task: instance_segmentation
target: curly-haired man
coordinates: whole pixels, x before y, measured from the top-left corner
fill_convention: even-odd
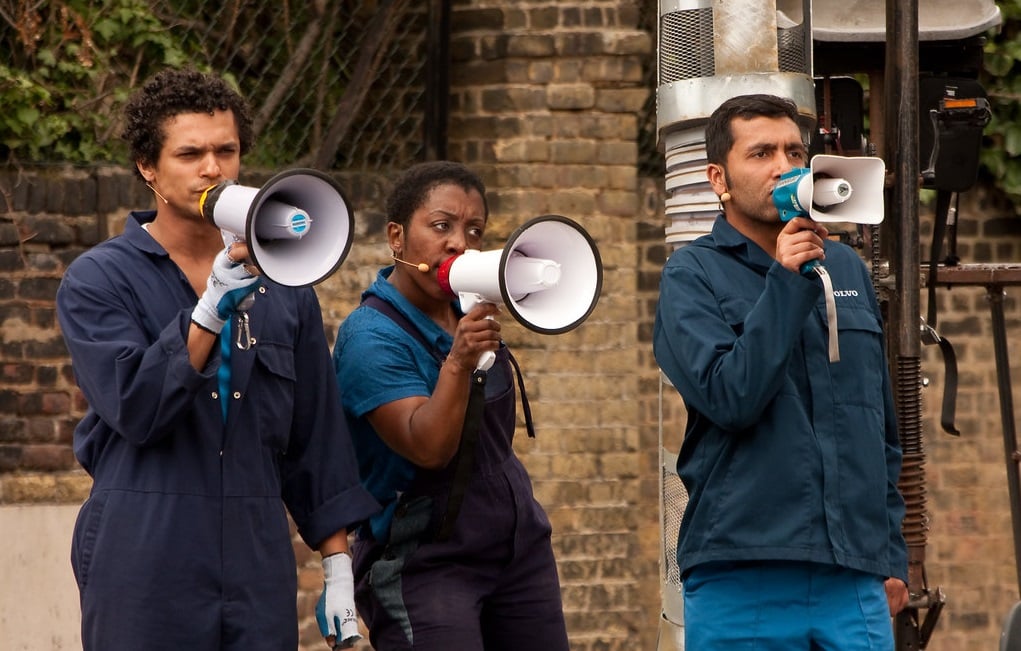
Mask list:
[[[127,103],[125,133],[137,171],[156,197],[156,210],[131,212],[123,232],[80,256],[67,269],[57,295],[58,316],[88,411],[74,432],[74,454],[93,479],[92,493],[79,513],[72,544],[72,562],[81,597],[84,650],[143,649],[155,650],[290,649],[297,648],[296,571],[287,515],[291,514],[304,541],[323,555],[328,578],[324,598],[330,643],[343,641],[356,623],[346,529],[372,514],[379,506],[360,485],[354,455],[341,410],[319,306],[313,289],[285,287],[259,275],[243,242],[226,247],[221,231],[199,213],[202,191],[239,175],[241,155],[253,144],[251,121],[243,98],[220,78],[190,70],[167,70],[152,77]],[[243,318],[251,331],[246,350],[233,345]]]

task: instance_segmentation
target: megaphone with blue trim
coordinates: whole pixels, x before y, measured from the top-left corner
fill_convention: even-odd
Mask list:
[[[773,200],[783,222],[798,216],[807,216],[818,222],[841,222],[863,224],[880,224],[884,218],[884,200],[885,164],[882,159],[875,157],[846,157],[820,154],[813,157],[809,168],[795,168],[782,175],[773,191]]]
[[[252,261],[266,277],[280,284],[294,287],[311,285],[323,281],[338,269],[350,250],[353,237],[353,212],[335,180],[321,172],[313,169],[293,169],[279,173],[260,188],[248,187],[229,180],[208,188],[199,200],[199,213],[226,234],[247,243]]]

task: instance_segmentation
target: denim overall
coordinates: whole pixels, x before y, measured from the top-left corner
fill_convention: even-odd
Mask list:
[[[557,570],[550,541],[551,527],[546,514],[534,498],[528,473],[511,449],[516,417],[513,372],[509,351],[502,345],[486,379],[485,402],[470,479],[449,537],[439,541],[435,535],[445,515],[457,457],[442,472],[420,469],[413,488],[401,495],[391,526],[389,542],[382,544],[363,536],[354,545],[357,608],[369,627],[371,644],[378,650],[435,650],[482,651],[534,649],[568,651]]]

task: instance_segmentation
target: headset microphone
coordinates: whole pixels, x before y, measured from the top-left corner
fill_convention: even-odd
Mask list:
[[[417,264],[406,261],[396,257],[396,255],[392,256],[392,258],[395,261],[414,268],[423,273],[427,273],[432,269],[429,265],[423,262]]]

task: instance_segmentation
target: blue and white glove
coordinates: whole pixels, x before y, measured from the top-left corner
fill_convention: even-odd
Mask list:
[[[345,553],[336,553],[323,558],[322,562],[324,571],[324,588],[315,608],[317,622],[324,639],[334,635],[333,649],[350,648],[361,637],[359,633],[354,596],[354,584],[351,555]]]
[[[235,261],[228,256],[228,248],[220,252],[215,258],[206,289],[193,310],[191,319],[198,326],[214,334],[218,334],[226,322],[235,313],[249,309],[254,299],[253,293],[259,286],[261,278],[248,272],[243,264]]]

